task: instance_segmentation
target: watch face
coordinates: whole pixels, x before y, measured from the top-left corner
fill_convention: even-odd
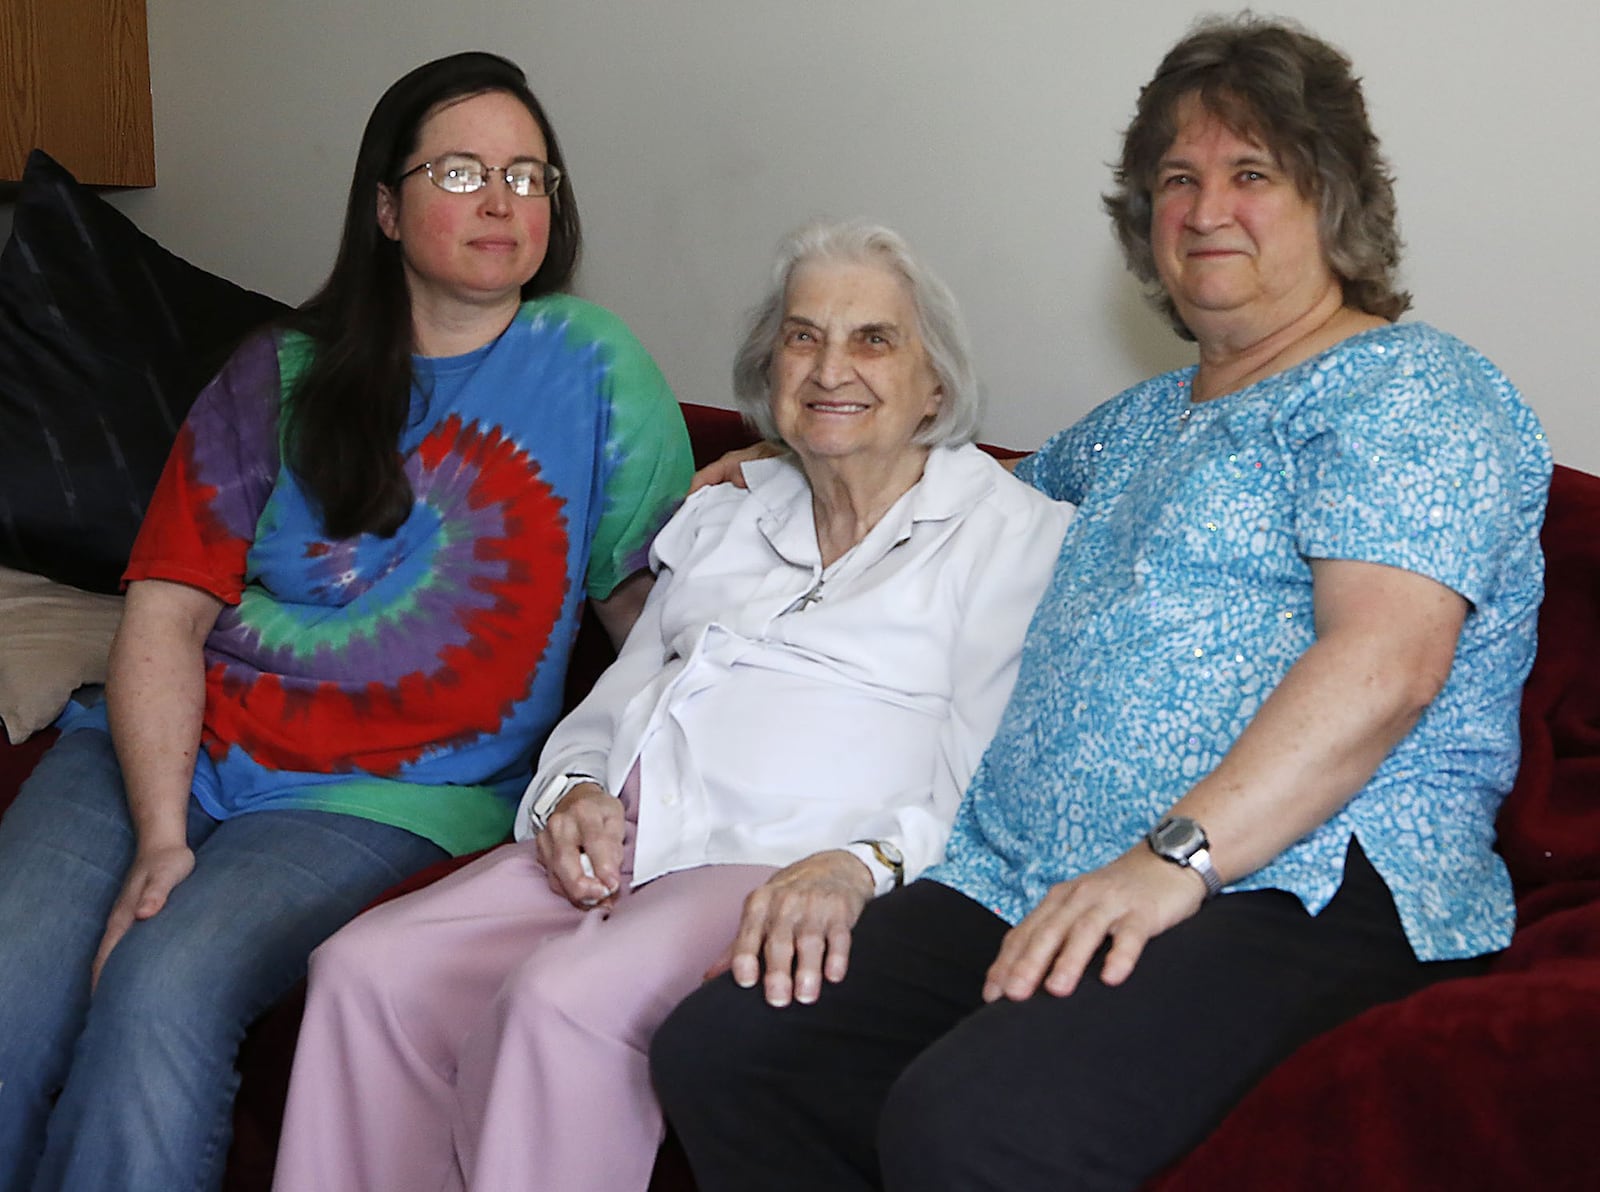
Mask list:
[[[1174,816],[1162,822],[1150,835],[1150,843],[1157,853],[1168,858],[1185,862],[1198,850],[1207,846],[1207,839],[1204,832],[1194,820],[1180,816]]]

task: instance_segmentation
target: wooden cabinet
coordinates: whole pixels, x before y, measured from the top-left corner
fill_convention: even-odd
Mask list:
[[[19,180],[30,148],[42,147],[86,184],[113,186],[153,186],[155,179],[145,0],[0,0],[0,182]]]

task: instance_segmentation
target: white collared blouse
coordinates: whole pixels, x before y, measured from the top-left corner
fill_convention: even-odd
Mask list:
[[[908,880],[940,857],[956,807],[1011,693],[1025,629],[1052,571],[1073,506],[1044,498],[973,446],[933,449],[921,480],[899,500],[858,545],[825,569],[820,560],[808,483],[795,461],[779,459],[744,465],[750,491],[723,484],[695,493],[657,538],[650,557],[658,581],[619,656],[583,702],[554,729],[516,820],[518,839],[531,835],[527,810],[539,791],[560,773],[595,774],[615,793],[638,762],[640,797],[633,884],[693,866],[727,863],[786,865],[814,852],[870,839],[890,842],[902,853]],[[890,874],[859,845],[855,849],[886,889]]]

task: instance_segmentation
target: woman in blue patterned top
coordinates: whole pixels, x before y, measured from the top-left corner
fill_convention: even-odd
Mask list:
[[[1507,870],[1492,849],[1495,813],[1517,770],[1519,690],[1531,664],[1543,569],[1538,540],[1551,461],[1537,420],[1502,373],[1468,345],[1422,324],[1394,322],[1410,302],[1394,285],[1399,249],[1391,182],[1347,58],[1296,27],[1249,18],[1205,22],[1170,52],[1141,96],[1107,205],[1129,262],[1180,335],[1198,345],[1198,364],[1134,386],[1051,440],[1017,472],[1048,495],[1080,506],[1029,632],[1018,682],[997,734],[964,797],[944,861],[904,891],[870,904],[849,941],[849,974],[812,1005],[782,1010],[724,980],[691,996],[658,1033],[652,1058],[659,1091],[703,1188],[1130,1189],[1198,1143],[1257,1080],[1311,1035],[1445,976],[1472,973],[1509,941],[1515,916]]]

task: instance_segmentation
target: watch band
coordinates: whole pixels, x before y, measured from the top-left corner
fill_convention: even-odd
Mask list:
[[[849,843],[864,846],[881,867],[889,871],[892,876],[892,888],[898,889],[903,886],[905,872],[903,855],[897,846],[887,840],[860,839]]]
[[[604,787],[600,780],[590,775],[579,773],[561,773],[552,778],[529,807],[528,820],[532,835],[536,835],[544,830],[550,817],[565,798],[574,788],[585,783],[593,783]]]
[[[1206,888],[1206,897],[1209,901],[1223,890],[1223,883],[1211,859],[1209,847],[1201,846],[1188,857],[1187,866],[1193,869],[1201,876]]]

